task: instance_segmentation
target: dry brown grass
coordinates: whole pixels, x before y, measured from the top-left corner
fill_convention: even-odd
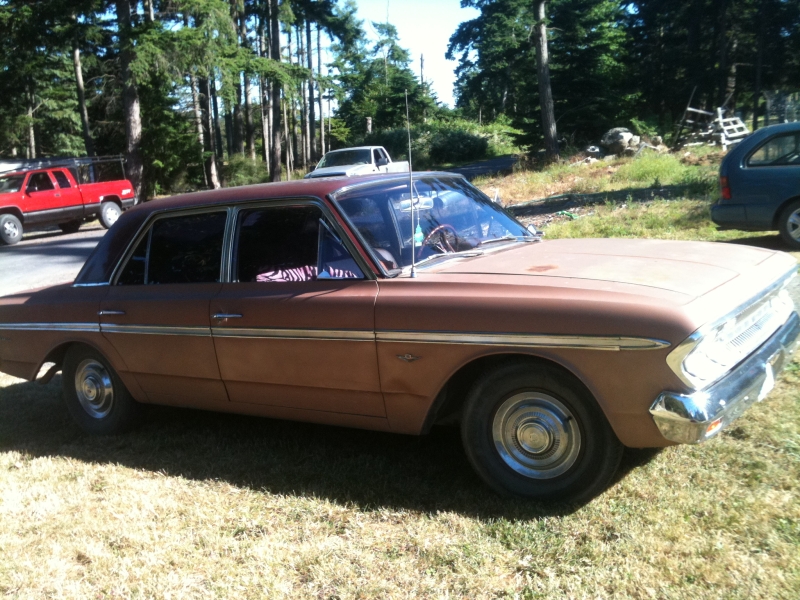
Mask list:
[[[124,436],[92,439],[76,430],[61,402],[58,380],[44,387],[1,376],[0,385],[0,592],[14,598],[243,598],[510,597],[533,598],[794,598],[800,586],[800,390],[800,365],[794,363],[769,400],[751,410],[741,424],[714,441],[701,446],[627,452],[618,483],[584,507],[546,507],[495,497],[473,476],[460,449],[457,432],[441,428],[425,439],[155,407],[142,428]]]

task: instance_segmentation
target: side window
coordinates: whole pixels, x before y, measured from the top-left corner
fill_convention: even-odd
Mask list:
[[[220,281],[220,274],[224,233],[227,216],[226,212],[205,213],[159,219],[152,226],[144,238],[140,241],[118,279],[117,285],[187,283],[211,283]]]
[[[60,188],[65,189],[71,187],[69,180],[63,171],[53,171],[53,174]]]
[[[26,189],[29,192],[40,192],[54,189],[54,186],[50,178],[46,172],[39,172],[31,175],[28,185]]]
[[[800,134],[794,133],[777,137],[768,141],[756,150],[748,159],[747,164],[752,167],[765,166],[800,165]]]
[[[234,280],[241,282],[285,282],[310,281],[318,279],[340,279],[363,278],[363,274],[338,238],[324,221],[321,210],[314,205],[259,208],[241,211],[238,219],[234,265]]]
[[[377,164],[380,160],[382,157],[380,152],[379,149],[375,148],[374,150],[373,148],[373,163],[377,165]]]

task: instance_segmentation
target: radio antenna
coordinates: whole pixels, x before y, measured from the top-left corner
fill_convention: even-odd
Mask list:
[[[410,278],[416,278],[415,256],[416,252],[416,241],[415,237],[416,233],[414,216],[413,177],[412,160],[410,123],[409,113],[408,92],[406,88],[405,96],[407,124],[408,146],[409,182],[409,192],[411,223],[411,269]]]

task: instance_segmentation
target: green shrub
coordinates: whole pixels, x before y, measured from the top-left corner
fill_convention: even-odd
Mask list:
[[[233,155],[223,167],[222,171],[226,187],[233,187],[252,184],[263,183],[269,181],[269,176],[267,167],[259,157],[254,161],[242,155]]]

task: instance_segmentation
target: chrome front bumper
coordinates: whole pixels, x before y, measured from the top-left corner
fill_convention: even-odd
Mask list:
[[[775,377],[787,364],[800,343],[800,317],[794,311],[784,325],[756,351],[721,380],[707,389],[688,395],[671,392],[661,393],[651,407],[650,412],[661,434],[668,440],[679,443],[699,443],[714,436],[744,413],[747,408],[766,397],[774,385]]]

